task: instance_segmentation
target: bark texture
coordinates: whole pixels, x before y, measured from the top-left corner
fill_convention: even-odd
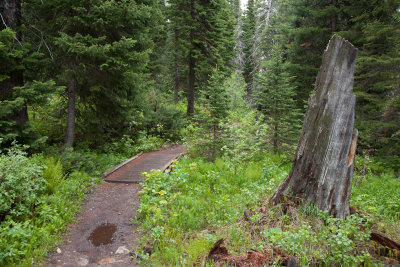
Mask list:
[[[178,58],[178,50],[177,46],[178,40],[178,31],[176,30],[174,32],[175,42],[175,46],[174,65],[175,70],[174,77],[174,82],[173,86],[174,90],[174,103],[177,104],[178,104],[179,100],[179,87],[178,89],[179,83],[179,68],[178,63],[179,65]]]
[[[195,98],[194,100],[195,94],[195,60],[191,51],[189,55],[189,84],[187,94],[187,116],[190,117],[194,112],[194,104]]]
[[[76,91],[76,81],[77,80],[73,79],[69,81],[67,85],[68,105],[67,125],[66,126],[65,147],[67,148],[72,147],[74,142],[75,122],[75,113]]]
[[[2,26],[0,26],[0,29],[8,28],[9,27],[17,31],[17,37],[20,41],[20,33],[18,27],[22,26],[21,25],[21,1],[19,0],[0,0],[0,4],[1,22]]]
[[[296,152],[293,166],[288,176],[280,185],[269,203],[276,204],[286,195],[290,197],[301,199],[316,204],[319,209],[326,210],[335,217],[344,218],[349,214],[349,201],[353,174],[354,156],[358,133],[354,128],[355,100],[353,93],[354,69],[357,51],[349,42],[334,34],[324,53],[322,64],[316,82],[315,95],[310,98],[302,132]]]
[[[192,116],[194,112],[195,90],[195,73],[196,61],[194,55],[193,47],[195,46],[195,31],[193,27],[190,30],[190,43],[192,47],[189,52],[188,64],[189,70],[188,84],[187,99],[187,116],[190,117]],[[191,24],[195,20],[194,11],[195,0],[191,0],[190,3],[190,10]]]

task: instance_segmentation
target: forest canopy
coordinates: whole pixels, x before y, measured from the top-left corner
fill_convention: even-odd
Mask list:
[[[172,103],[185,102],[187,116],[191,117],[200,111],[196,106],[209,101],[202,96],[216,67],[226,80],[233,72],[245,82],[245,89],[236,87],[248,106],[259,110],[266,115],[266,124],[282,123],[281,127],[275,127],[275,150],[287,144],[295,144],[299,132],[285,129],[298,129],[321,61],[322,53],[330,37],[336,33],[353,43],[359,50],[355,80],[355,90],[357,98],[356,126],[360,131],[358,154],[377,157],[382,164],[398,169],[400,164],[399,129],[399,4],[397,0],[371,1],[249,0],[244,11],[239,0],[198,1],[180,0],[163,1],[157,0],[135,1],[1,1],[0,8],[2,18],[0,38],[1,42],[1,95],[0,136],[3,148],[10,146],[14,139],[39,151],[46,145],[58,144],[69,148],[78,142],[89,142],[95,147],[126,134],[136,139],[139,131],[176,138],[183,124],[183,107],[178,108]],[[267,114],[276,114],[277,109],[284,111],[279,118]],[[159,124],[164,126],[162,131],[155,130]],[[279,106],[269,104],[275,101]]]

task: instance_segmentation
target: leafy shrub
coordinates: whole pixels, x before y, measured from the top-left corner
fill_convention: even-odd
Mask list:
[[[149,111],[148,117],[146,117],[145,124],[147,134],[157,136],[174,141],[180,140],[182,138],[181,133],[181,129],[186,125],[185,113],[180,110],[173,104],[163,104],[158,107],[157,111]]]
[[[80,203],[92,182],[93,178],[84,172],[77,172],[72,170],[67,180],[65,180],[60,160],[54,158],[46,158],[42,155],[38,155],[28,158],[26,153],[19,146],[15,146],[9,150],[8,155],[0,155],[0,266],[33,266],[36,258],[45,255],[46,251],[58,240],[54,237],[58,235],[65,229],[66,224],[72,222],[74,215],[80,208]]]
[[[40,196],[36,195],[35,199],[37,204],[35,208],[35,216],[29,219],[21,220],[15,220],[10,218],[0,223],[0,266],[36,266],[35,262],[37,258],[44,255],[49,247],[53,246],[61,232],[65,230],[66,224],[72,222],[75,214],[79,211],[81,202],[85,193],[87,193],[89,189],[88,185],[92,178],[84,172],[73,172],[65,182],[58,185],[57,189],[54,194],[43,194]]]
[[[94,173],[96,170],[96,156],[94,153],[86,152],[76,151],[71,148],[69,148],[62,153],[60,159],[62,163],[62,165],[66,173],[69,174],[75,171],[84,171],[88,173]]]
[[[352,215],[345,220],[334,218],[328,215],[327,212],[319,212],[319,218],[324,220],[326,225],[319,224],[317,229],[312,229],[311,225],[306,223],[295,229],[284,231],[280,228],[273,228],[263,231],[266,243],[276,245],[293,255],[297,256],[300,260],[302,266],[312,263],[315,265],[323,263],[329,266],[334,263],[338,263],[344,266],[350,266],[358,263],[359,264],[369,259],[369,255],[367,251],[357,251],[357,245],[368,240],[369,240],[370,233],[367,228],[366,231],[360,231],[360,224],[365,222],[366,218]]]
[[[70,149],[63,152],[59,157],[63,167],[64,171],[67,175],[75,171],[80,172],[85,172],[93,176],[100,176],[103,172],[120,163],[126,160],[128,157],[122,154],[105,153],[101,153],[85,151],[81,151]]]
[[[146,135],[143,131],[139,136],[135,142],[134,150],[136,154],[140,152],[147,152],[155,150],[159,148],[164,144],[164,140],[156,136],[148,135]]]
[[[104,152],[108,155],[121,155],[127,158],[131,157],[141,152],[147,152],[155,150],[159,148],[164,144],[164,140],[159,137],[155,136],[147,135],[144,131],[140,131],[134,140],[130,136],[126,135],[119,139],[117,139],[110,143],[103,146]]]
[[[0,221],[9,216],[14,219],[24,217],[28,217],[33,214],[35,206],[39,204],[38,197],[45,189],[45,181],[42,177],[42,167],[28,159],[26,153],[16,146],[10,149],[7,155],[0,155]]]

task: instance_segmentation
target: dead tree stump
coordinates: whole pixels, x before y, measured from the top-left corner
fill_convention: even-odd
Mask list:
[[[354,68],[358,50],[350,43],[337,35],[333,35],[324,53],[321,67],[316,80],[315,93],[309,100],[308,108],[304,122],[302,132],[296,152],[293,166],[288,176],[280,185],[270,200],[271,204],[277,204],[285,196],[302,199],[306,202],[315,203],[320,210],[328,210],[334,217],[345,218],[349,213],[349,203],[352,182],[354,158],[358,134],[358,130],[354,128],[355,98],[353,94]]]

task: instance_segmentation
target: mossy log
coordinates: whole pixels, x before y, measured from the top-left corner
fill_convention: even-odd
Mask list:
[[[310,99],[294,161],[293,166],[288,176],[280,185],[270,200],[270,204],[278,204],[285,196],[314,203],[322,210],[328,210],[331,215],[344,219],[349,213],[349,202],[352,182],[354,158],[358,134],[358,129],[354,129],[355,103],[355,98],[353,94],[354,68],[358,50],[350,43],[337,35],[333,35],[324,53],[321,67],[316,80],[315,93]]]

